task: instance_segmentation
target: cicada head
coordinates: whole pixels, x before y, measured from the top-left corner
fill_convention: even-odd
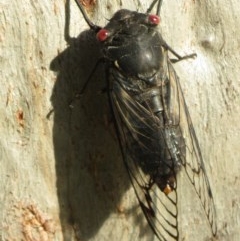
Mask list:
[[[160,16],[135,12],[123,9],[115,13],[106,26],[98,31],[97,36],[98,40],[103,43],[103,52],[106,59],[113,63],[115,67],[122,71],[124,75],[136,77],[143,75],[147,77],[153,76],[159,69],[163,58],[162,47],[163,41],[157,27],[160,22]]]

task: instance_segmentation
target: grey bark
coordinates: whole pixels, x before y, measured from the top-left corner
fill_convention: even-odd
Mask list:
[[[69,108],[69,104],[90,74],[100,55],[95,38],[87,31],[87,27],[74,1],[20,1],[0,1],[0,79],[1,83],[0,122],[0,178],[0,240],[25,240],[29,241],[62,240],[153,240],[152,235],[145,224],[122,162],[117,140],[109,111],[106,94],[101,94],[101,90],[106,86],[103,67],[100,63],[83,97],[73,102],[73,109]],[[238,241],[240,237],[240,195],[239,191],[240,181],[240,123],[239,119],[240,105],[240,72],[239,67],[240,29],[239,0],[224,0],[220,1],[208,0],[194,1],[190,0],[164,1],[161,14],[162,21],[161,30],[166,41],[181,55],[197,52],[197,59],[189,61],[183,61],[175,65],[201,146],[216,205],[218,226],[218,241]],[[210,240],[211,234],[199,202],[183,175],[181,175],[180,208],[179,218],[181,237],[185,240]],[[119,1],[102,0],[89,15],[97,25],[104,25],[114,12],[121,7]],[[141,11],[145,11],[150,1],[122,1],[122,7]]]

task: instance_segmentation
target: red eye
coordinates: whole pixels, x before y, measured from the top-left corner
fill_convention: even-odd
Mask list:
[[[109,31],[105,29],[101,29],[97,34],[97,39],[102,42],[103,41],[105,41],[109,35]]]
[[[150,23],[154,25],[158,25],[160,23],[160,19],[159,16],[155,15],[149,15],[148,20],[149,18]]]

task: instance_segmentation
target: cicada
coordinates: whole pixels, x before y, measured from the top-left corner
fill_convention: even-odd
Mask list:
[[[101,43],[102,51],[106,66],[109,98],[116,123],[118,136],[124,162],[141,208],[149,225],[159,240],[164,241],[179,240],[178,219],[178,189],[177,176],[180,171],[184,171],[195,190],[200,200],[214,236],[217,232],[214,202],[210,186],[199,145],[179,81],[178,77],[173,67],[173,63],[185,59],[194,57],[195,53],[183,57],[176,53],[164,40],[158,29],[160,21],[159,13],[162,1],[158,0],[153,1],[146,13],[141,13],[124,9],[117,11],[104,28],[94,24],[87,15],[82,5],[76,1],[88,25],[96,34],[97,39]],[[169,58],[169,51],[176,57],[174,60]],[[150,14],[156,4],[156,14]]]

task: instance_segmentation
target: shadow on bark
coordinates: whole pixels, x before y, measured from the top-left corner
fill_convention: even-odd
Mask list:
[[[83,96],[79,99],[73,101],[74,108],[70,109],[69,105],[74,98],[74,96],[81,88],[87,80],[100,56],[99,46],[96,40],[95,33],[89,30],[81,33],[79,37],[75,39],[71,39],[67,34],[68,30],[68,17],[66,17],[65,36],[66,41],[69,43],[69,47],[61,53],[51,62],[50,69],[57,73],[57,80],[54,87],[51,99],[54,112],[54,116],[53,139],[56,163],[57,188],[60,210],[60,217],[64,238],[67,241],[71,239],[70,237],[74,236],[81,240],[88,240],[96,234],[105,220],[111,212],[116,212],[118,204],[123,194],[130,185],[128,177],[122,161],[113,123],[109,123],[110,115],[107,93],[100,93],[102,88],[106,87],[106,79],[104,75],[104,67],[101,63],[93,75]]]
[[[65,39],[69,46],[53,60],[50,65],[50,69],[57,74],[57,79],[52,94],[51,99],[54,115],[53,138],[57,178],[56,182],[60,212],[60,217],[63,236],[65,241],[70,241],[74,236],[78,240],[88,240],[94,237],[98,232],[105,221],[111,213],[117,212],[122,196],[130,186],[130,181],[123,163],[121,153],[116,134],[108,100],[107,93],[102,91],[107,85],[104,67],[104,63],[100,63],[93,74],[83,95],[78,99],[74,99],[75,94],[79,92],[88,79],[101,55],[99,44],[96,39],[96,34],[90,30],[83,32],[76,38],[71,38],[69,34],[70,15],[69,0],[67,0],[65,8],[66,17],[65,22]],[[143,215],[137,215],[135,221],[141,230],[144,230],[145,235],[151,230],[147,228],[146,223],[142,225]],[[102,233],[96,236],[98,240],[103,236],[104,238],[108,237],[108,233]],[[109,227],[109,233],[114,232],[114,227]],[[133,207],[132,211],[128,209],[127,213],[134,212],[136,207]],[[68,106],[73,100],[73,109]]]
[[[106,93],[99,93],[106,85],[104,74],[103,65],[99,65],[90,82],[83,96],[79,99],[73,101],[74,108],[70,109],[69,104],[74,98],[75,93],[81,89],[91,72],[100,55],[98,45],[95,40],[95,35],[90,31],[85,31],[76,39],[72,39],[69,47],[53,60],[50,67],[53,71],[57,72],[57,80],[54,87],[51,99],[54,111],[53,141],[55,150],[58,198],[60,207],[60,217],[65,241],[70,240],[71,232],[75,232],[74,236],[82,240],[87,240],[96,234],[104,221],[112,212],[116,212],[118,204],[123,194],[129,186],[129,181],[122,161],[117,139],[115,135],[113,123],[109,123],[110,113],[107,95]]]

